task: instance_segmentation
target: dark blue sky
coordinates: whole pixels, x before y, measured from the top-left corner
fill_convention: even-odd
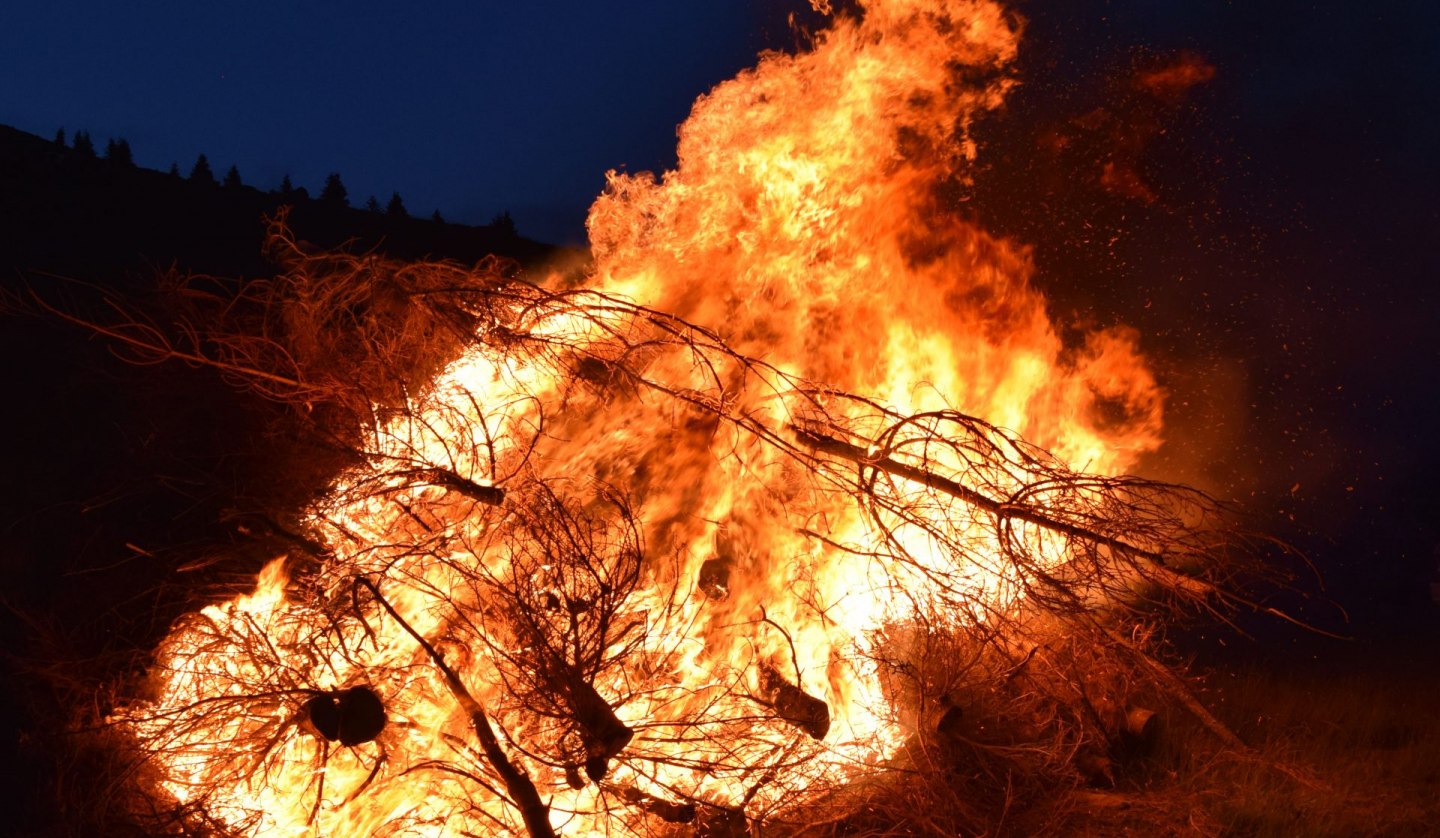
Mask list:
[[[584,212],[610,168],[657,169],[673,162],[674,131],[697,95],[752,63],[759,48],[788,46],[785,15],[804,0],[636,0],[626,2],[432,0],[422,3],[321,0],[246,2],[51,0],[45,3],[6,3],[0,14],[0,121],[42,135],[87,128],[98,143],[124,136],[141,165],[163,169],[176,162],[186,173],[202,151],[218,174],[235,164],[247,184],[271,189],[284,174],[315,192],[329,172],[340,171],[355,205],[399,191],[413,214],[439,210],[451,220],[479,223],[508,208],[526,235],[553,241],[582,244]],[[1342,154],[1428,156],[1435,124],[1437,13],[1417,0],[1368,4],[1339,0],[1266,2],[1098,0],[1064,4],[1016,0],[1022,14],[1071,17],[1083,24],[1063,33],[1083,42],[1071,51],[1098,55],[1145,43],[1158,49],[1199,48],[1242,86],[1231,110],[1254,137],[1301,120],[1333,123]]]
[[[529,236],[579,242],[585,207],[601,188],[607,168],[654,169],[673,161],[674,132],[696,95],[750,63],[766,35],[761,2],[677,3],[673,1],[504,3],[449,0],[407,3],[368,0],[234,3],[173,0],[135,3],[53,0],[45,3],[6,3],[0,18],[0,121],[48,137],[58,129],[88,129],[101,147],[109,136],[127,138],[140,165],[164,169],[175,161],[185,173],[203,151],[219,175],[234,163],[247,184],[270,189],[286,174],[315,193],[329,171],[339,171],[356,205],[373,193],[383,202],[396,190],[416,215],[437,209],[454,221],[483,222],[508,208]]]

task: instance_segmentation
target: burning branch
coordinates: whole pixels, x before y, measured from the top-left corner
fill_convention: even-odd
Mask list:
[[[483,708],[465,686],[459,674],[447,664],[443,656],[397,612],[381,594],[377,586],[368,579],[360,578],[355,581],[370,591],[374,598],[398,625],[417,642],[443,675],[446,684],[455,699],[467,713],[482,749],[491,766],[500,777],[511,800],[520,811],[531,838],[552,838],[555,834],[549,820],[549,809],[540,796],[534,784],[521,768],[512,763],[504,751]]]
[[[1185,547],[1187,529],[1179,519],[1168,523],[1176,536],[1161,542],[1157,549],[1149,549],[1113,535],[1098,527],[1068,521],[1049,510],[1064,514],[1073,510],[1053,501],[1053,494],[1087,492],[1087,504],[1099,499],[1115,504],[1115,510],[1102,517],[1086,512],[1076,517],[1112,529],[1122,521],[1145,522],[1151,510],[1162,510],[1182,504],[1215,508],[1215,503],[1192,489],[1130,478],[1106,479],[1093,476],[1060,474],[1022,486],[1005,501],[996,500],[939,474],[792,424],[791,429],[802,442],[817,451],[855,463],[862,469],[859,479],[867,495],[874,497],[874,475],[866,476],[867,469],[908,480],[959,499],[992,518],[992,526],[1007,547],[1014,548],[1014,522],[1023,522],[1094,549],[1103,548],[1143,569],[1147,576],[1160,580],[1168,590],[1194,598],[1230,596],[1214,584],[1170,570],[1164,551]],[[1023,502],[1026,495],[1036,494],[1038,489],[1052,496],[1051,503],[1043,507]],[[1065,598],[1069,587],[1059,580],[1041,575],[1036,578]],[[977,421],[969,417],[950,415],[941,418],[968,423]],[[1135,502],[1122,500],[1120,496],[1132,493],[1140,499]],[[1028,548],[1013,549],[1018,561]],[[926,417],[908,417],[905,422],[922,422]],[[1159,495],[1171,496],[1159,501]]]
[[[600,487],[589,509],[580,509],[548,483],[537,481],[521,494],[499,526],[511,560],[505,573],[491,573],[482,567],[460,569],[460,574],[473,589],[477,600],[495,603],[491,629],[466,621],[478,642],[488,645],[510,694],[531,713],[556,722],[560,728],[553,756],[571,772],[581,765],[591,781],[605,778],[611,762],[635,736],[594,684],[614,673],[642,639],[646,621],[626,607],[639,582],[643,554],[638,527],[626,501],[611,489]]]

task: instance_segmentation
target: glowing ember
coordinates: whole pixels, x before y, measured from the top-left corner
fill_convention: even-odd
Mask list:
[[[1210,585],[1171,570],[1212,547],[1188,528],[1205,504],[1167,487],[1073,473],[1002,426],[1094,474],[1117,474],[1158,443],[1161,397],[1126,331],[1092,333],[1080,347],[1064,347],[1029,281],[1028,253],[942,211],[938,190],[964,180],[976,151],[965,132],[976,113],[1001,103],[1018,36],[1014,22],[993,2],[870,0],[860,21],[840,17],[809,53],[765,56],[757,68],[701,97],[681,132],[679,168],[661,177],[614,175],[588,221],[597,265],[590,291],[551,291],[502,281],[473,307],[474,344],[403,409],[377,410],[364,467],[342,477],[308,522],[329,553],[268,566],[252,595],[206,609],[178,626],[157,654],[154,699],[121,712],[158,773],[158,792],[183,803],[196,821],[254,835],[469,834],[653,834],[692,820],[716,836],[749,819],[782,820],[840,787],[885,770],[947,692],[923,675],[937,637],[982,637],[968,676],[980,681],[1014,676],[1039,646],[1031,639],[1147,583],[1200,600]]]

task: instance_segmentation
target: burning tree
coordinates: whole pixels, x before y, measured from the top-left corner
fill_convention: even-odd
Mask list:
[[[953,793],[928,822],[950,832],[988,822],[983,798],[962,792],[984,774],[1052,783],[1105,771],[1104,755],[1127,736],[1143,735],[1154,702],[1178,703],[1228,737],[1152,652],[1151,631],[1178,612],[1223,613],[1239,601],[1228,584],[1252,553],[1213,499],[1191,488],[1121,475],[1158,442],[1162,396],[1124,329],[1064,345],[1030,284],[1026,252],[940,210],[938,189],[964,187],[972,115],[1001,102],[1018,27],[993,3],[868,2],[797,57],[776,55],[702,99],[681,132],[680,167],[662,178],[614,175],[589,220],[597,267],[582,288],[553,277],[536,282],[495,261],[472,269],[305,251],[277,224],[272,239],[281,274],[216,293],[178,282],[179,318],[92,325],[149,360],[172,357],[209,365],[300,412],[356,453],[355,462],[303,516],[304,537],[264,571],[254,592],[186,617],[157,651],[148,691],[115,713],[147,767],[146,792],[176,827],[229,833],[741,835],[839,831],[918,775]]]

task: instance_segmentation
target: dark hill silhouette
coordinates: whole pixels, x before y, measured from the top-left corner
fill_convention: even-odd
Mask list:
[[[0,218],[5,219],[5,233],[0,239],[0,265],[8,270],[39,271],[95,281],[120,281],[123,274],[153,275],[154,269],[174,266],[186,271],[231,276],[260,276],[269,270],[261,255],[263,219],[285,205],[293,206],[289,220],[297,238],[326,248],[346,244],[404,259],[435,258],[471,264],[492,253],[533,265],[555,254],[556,248],[522,237],[503,225],[470,226],[409,217],[400,213],[376,213],[311,199],[298,192],[286,196],[249,187],[203,183],[87,154],[25,132],[0,124],[0,169],[6,187],[0,191]]]
[[[119,360],[107,342],[53,317],[4,316],[0,318],[0,386],[5,394],[0,433],[10,443],[0,487],[0,678],[0,764],[10,765],[18,805],[9,811],[15,834],[137,834],[111,798],[82,790],[108,787],[115,775],[103,754],[64,734],[93,685],[139,664],[176,615],[223,590],[241,589],[260,563],[288,549],[267,518],[272,510],[295,509],[323,487],[344,458],[298,428],[279,406],[235,390],[211,370],[173,362],[144,366]],[[169,270],[228,277],[270,276],[275,270],[261,256],[265,217],[290,204],[288,221],[297,240],[408,260],[427,257],[470,265],[491,254],[512,258],[525,267],[574,254],[523,238],[504,225],[468,226],[408,217],[397,197],[392,212],[369,212],[311,199],[298,189],[284,195],[233,184],[202,183],[82,151],[0,125],[0,290],[23,299],[27,286],[64,308],[102,320],[111,317],[94,288],[54,279],[58,276],[105,288],[142,304],[155,291],[157,277]]]

